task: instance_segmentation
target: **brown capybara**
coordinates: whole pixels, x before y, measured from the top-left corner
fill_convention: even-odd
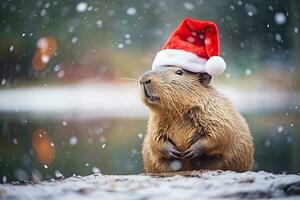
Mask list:
[[[206,73],[193,73],[174,66],[163,67],[144,73],[140,78],[141,97],[146,106],[150,109],[150,113],[147,130],[142,150],[145,171],[148,173],[157,173],[177,171],[196,170],[204,169],[213,170],[232,170],[238,172],[248,171],[252,167],[254,149],[253,140],[247,124],[243,117],[239,114],[229,99],[225,97],[209,85],[212,77]]]

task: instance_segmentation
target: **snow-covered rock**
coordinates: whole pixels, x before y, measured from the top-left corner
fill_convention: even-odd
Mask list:
[[[39,199],[68,199],[72,200],[81,199],[98,199],[110,199],[114,200],[141,199],[208,199],[233,198],[238,199],[245,198],[249,199],[264,198],[279,198],[300,199],[300,175],[277,175],[265,172],[253,172],[237,173],[229,171],[217,171],[201,172],[193,171],[176,174],[169,174],[152,176],[143,174],[137,175],[94,175],[83,177],[73,177],[62,180],[21,185],[12,185],[10,184],[0,185],[0,199],[28,199],[32,200]]]

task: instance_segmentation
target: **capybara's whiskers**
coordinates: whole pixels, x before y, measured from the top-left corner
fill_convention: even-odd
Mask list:
[[[138,79],[133,78],[129,77],[121,77],[120,80],[127,81],[138,82]]]

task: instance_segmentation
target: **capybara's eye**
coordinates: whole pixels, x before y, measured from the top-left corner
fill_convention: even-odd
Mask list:
[[[177,69],[176,74],[181,76],[183,73],[183,71],[182,70],[178,70]]]

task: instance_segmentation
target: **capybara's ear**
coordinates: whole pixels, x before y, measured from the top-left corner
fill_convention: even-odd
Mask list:
[[[206,73],[199,73],[199,80],[202,85],[206,86],[211,82],[212,76],[205,72]]]

